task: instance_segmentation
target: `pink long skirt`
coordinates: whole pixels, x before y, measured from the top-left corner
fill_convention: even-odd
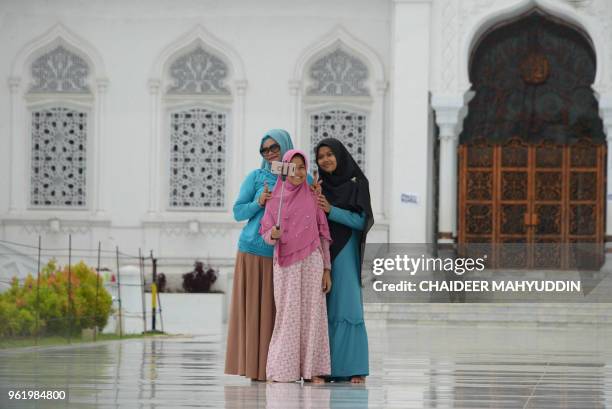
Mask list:
[[[323,376],[331,374],[326,301],[322,287],[323,263],[321,249],[317,249],[306,258],[287,267],[280,267],[275,261],[273,279],[276,314],[273,332],[269,347],[266,371],[268,380],[283,382],[297,381],[301,378],[310,379],[314,376]]]

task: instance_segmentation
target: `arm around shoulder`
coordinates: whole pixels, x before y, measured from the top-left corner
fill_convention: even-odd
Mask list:
[[[366,220],[366,215],[363,213],[358,213],[332,206],[329,215],[329,220],[342,224],[354,230],[362,231],[364,228]]]

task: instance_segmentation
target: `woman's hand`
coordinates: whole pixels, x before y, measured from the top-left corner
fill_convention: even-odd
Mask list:
[[[331,271],[328,269],[324,269],[322,281],[322,289],[325,294],[329,293],[331,289],[332,284],[331,277]]]
[[[277,240],[281,237],[282,233],[281,229],[280,229],[275,226],[272,229],[271,233],[271,237],[273,240]]]
[[[269,190],[267,182],[264,182],[264,190],[260,196],[258,200],[258,203],[260,207],[264,207],[268,199],[269,200],[272,196],[272,194]]]
[[[310,186],[311,191],[312,191],[318,195],[320,195],[322,191],[321,185],[323,181],[319,179],[318,173],[315,169],[315,171],[313,171],[313,182]]]
[[[317,197],[319,209],[320,207],[325,213],[329,213],[331,210],[331,206],[323,194],[319,194],[318,199]]]

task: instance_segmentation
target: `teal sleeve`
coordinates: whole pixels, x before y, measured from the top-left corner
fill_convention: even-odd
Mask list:
[[[258,211],[262,209],[257,202],[255,184],[255,177],[256,173],[252,171],[243,182],[236,200],[233,207],[233,214],[236,221],[248,220],[254,216]]]
[[[331,208],[329,215],[329,220],[342,224],[354,230],[361,231],[363,230],[365,224],[366,218],[365,214],[361,214],[333,206]]]

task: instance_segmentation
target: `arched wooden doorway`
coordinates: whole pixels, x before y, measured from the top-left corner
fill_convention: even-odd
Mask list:
[[[489,30],[474,49],[470,64],[470,77],[475,95],[469,105],[469,112],[459,139],[458,238],[461,249],[474,243],[490,247],[489,267],[564,269],[587,266],[597,268],[603,259],[605,184],[605,138],[596,100],[591,87],[595,76],[596,58],[588,37],[581,31],[535,9],[521,18]],[[581,260],[576,260],[576,245],[589,246]]]

